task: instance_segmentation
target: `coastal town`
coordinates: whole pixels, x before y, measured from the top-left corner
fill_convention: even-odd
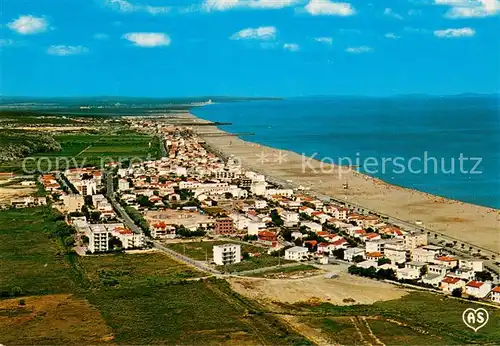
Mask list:
[[[105,167],[70,168],[51,172],[21,182],[27,186],[38,186],[46,193],[46,197],[26,197],[11,199],[9,208],[25,208],[50,204],[65,215],[65,221],[75,230],[69,241],[78,255],[86,256],[125,251],[131,253],[155,251],[163,252],[210,275],[243,277],[248,273],[291,266],[298,262],[317,268],[329,268],[324,280],[334,277],[333,265],[349,274],[409,287],[487,303],[500,304],[499,274],[487,268],[486,261],[496,260],[478,252],[467,251],[455,243],[438,241],[426,231],[401,227],[380,216],[316,195],[307,188],[283,186],[275,182],[272,178],[241,164],[236,157],[221,157],[192,126],[134,119],[130,121],[131,128],[152,133],[160,139],[162,158],[149,160],[128,160],[124,162],[107,162]]]

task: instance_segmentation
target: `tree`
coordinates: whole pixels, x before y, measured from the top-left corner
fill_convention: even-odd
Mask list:
[[[475,279],[479,281],[485,282],[486,281],[493,281],[493,278],[490,272],[486,271],[481,271],[483,272],[477,272],[475,275]]]
[[[281,234],[285,240],[291,242],[292,240],[292,231],[288,229],[283,229],[285,230],[282,230]]]
[[[271,211],[271,215],[270,215],[274,224],[279,227],[283,225],[284,223],[280,216],[279,215],[276,209],[274,209]]]
[[[117,237],[113,236],[111,237],[110,237],[108,241],[108,245],[110,250],[114,250],[121,249],[123,246],[122,242]]]
[[[425,265],[421,267],[420,271],[420,275],[421,277],[427,274],[428,270],[427,266]]]
[[[391,260],[387,258],[382,257],[384,258],[379,258],[377,262],[378,266],[380,266],[386,264],[390,264],[391,262]]]
[[[224,193],[225,200],[226,199],[232,199],[233,197],[232,193],[228,192]]]
[[[364,261],[365,259],[364,260],[363,256],[359,255],[353,257],[353,262],[355,263],[359,263]]]
[[[333,256],[341,260],[345,259],[344,258],[344,253],[345,253],[344,249],[335,249],[337,250],[333,250],[331,253]]]
[[[64,238],[64,245],[67,247],[73,247],[75,243],[74,238],[73,236],[68,236]]]
[[[461,298],[462,296],[462,289],[458,287],[454,289],[453,288],[452,295],[453,297],[457,297]]]

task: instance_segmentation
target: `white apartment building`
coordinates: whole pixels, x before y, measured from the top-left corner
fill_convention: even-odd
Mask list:
[[[118,190],[121,191],[125,191],[130,189],[130,184],[128,180],[126,179],[119,179],[118,182]]]
[[[285,259],[290,260],[298,261],[303,259],[304,257],[308,255],[308,249],[309,248],[296,246],[285,250]]]
[[[84,199],[82,195],[74,194],[69,194],[71,195],[67,195],[63,196],[63,203],[65,208],[68,212],[72,212],[81,211],[81,210],[85,203]]]
[[[386,244],[383,252],[385,257],[389,259],[389,261],[390,259],[392,264],[396,264],[405,263],[407,259],[407,252],[404,246],[401,242],[401,244]]]
[[[241,263],[241,246],[238,244],[225,244],[213,246],[213,258],[214,262],[218,265],[225,265],[237,263]]]
[[[411,252],[411,260],[416,262],[420,262],[433,263],[434,261],[434,253],[423,249],[413,249]]]
[[[104,225],[98,224],[90,224],[88,229],[88,233],[86,234],[89,239],[89,244],[88,248],[91,253],[100,252],[105,252],[109,250],[109,240],[110,236],[108,231]]]
[[[425,233],[414,233],[410,234],[404,235],[404,238],[406,249],[410,250],[418,248],[418,247],[427,245],[428,241],[427,240],[427,234]]]
[[[280,214],[280,216],[286,225],[294,225],[299,223],[299,214],[294,212],[284,211]]]
[[[483,270],[483,262],[482,260],[468,259],[460,259],[458,265],[460,269],[464,269],[466,268],[470,269],[475,272],[482,272]]]
[[[97,190],[97,184],[94,178],[91,179],[83,179],[81,182],[81,194],[85,196],[92,195],[96,194]]]

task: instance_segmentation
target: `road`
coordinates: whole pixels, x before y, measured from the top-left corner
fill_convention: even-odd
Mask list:
[[[115,209],[120,215],[123,221],[134,233],[143,234],[142,229],[137,226],[124,209],[115,199],[113,183],[113,175],[109,172],[105,172],[107,188],[106,190],[106,194],[109,200]]]
[[[221,274],[220,272],[203,264],[202,262],[198,261],[196,261],[190,258],[172,250],[166,247],[159,242],[157,241],[153,241],[153,244],[155,248],[161,251],[166,253],[171,256],[185,263],[195,267],[204,272],[212,274]]]

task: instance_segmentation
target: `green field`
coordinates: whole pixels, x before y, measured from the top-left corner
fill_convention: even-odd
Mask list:
[[[261,255],[244,259],[240,263],[223,266],[217,266],[216,269],[222,272],[237,272],[248,271],[268,267],[272,267],[280,264],[290,263],[290,262],[267,254],[267,248],[260,247],[249,244],[244,244],[236,243],[241,245],[241,252],[254,253],[258,253]],[[233,243],[230,239],[227,241],[204,241],[164,244],[168,247],[175,251],[196,260],[205,261],[207,258],[210,262],[213,258],[213,246],[222,244]]]
[[[462,320],[462,312],[468,307],[477,308],[482,306],[469,302],[459,300],[436,294],[421,292],[412,292],[402,298],[395,300],[380,302],[370,305],[337,306],[325,303],[315,306],[304,304],[296,304],[285,307],[290,313],[301,315],[300,321],[316,328],[321,328],[326,335],[335,343],[361,343],[360,335],[351,328],[355,326],[361,329],[361,334],[370,340],[370,333],[367,324],[375,336],[383,342],[388,344],[423,345],[449,345],[477,343],[488,344],[497,344],[500,339],[500,328],[498,328],[500,319],[500,309],[485,307],[489,312],[490,316],[488,324],[477,332],[466,327]],[[351,332],[345,333],[346,328],[337,326],[337,324],[350,326]]]
[[[213,258],[213,246],[231,243],[235,243],[229,240],[227,241],[199,241],[193,242],[173,243],[165,244],[165,246],[173,250],[191,258],[195,260],[205,261],[207,256],[209,261]],[[249,245],[251,244],[241,244],[241,252],[256,252],[260,253],[266,250],[265,248]]]
[[[251,274],[250,276],[257,277],[272,277],[276,275],[283,274],[290,274],[292,275],[296,273],[303,272],[316,272],[321,270],[311,265],[301,264],[297,264],[299,265],[294,265],[286,267],[282,267],[263,271]]]
[[[9,210],[0,212],[0,289],[8,295],[0,299],[0,304],[13,293],[26,301],[27,308],[13,306],[5,311],[0,308],[0,331],[11,344],[34,344],[42,342],[52,344],[74,341],[81,337],[96,343],[96,335],[92,336],[93,330],[85,330],[85,322],[78,316],[90,316],[94,310],[112,332],[111,343],[124,344],[263,344],[308,344],[306,340],[289,329],[274,316],[261,313],[259,304],[246,300],[232,291],[226,281],[213,279],[200,279],[204,274],[182,264],[161,253],[133,254],[113,254],[79,257],[73,253],[64,253],[57,240],[48,238],[43,229],[52,229],[56,221],[47,217],[54,214],[43,208],[35,209]],[[66,293],[71,294],[72,299],[47,296],[45,305],[39,306],[34,313],[29,304],[40,299],[32,295]],[[68,318],[78,324],[78,328],[64,330],[60,330],[61,338],[57,338],[57,328],[62,318]],[[27,319],[19,317],[33,315],[37,317]],[[58,305],[62,300],[71,305]],[[18,286],[22,292],[13,291]]]
[[[71,278],[70,266],[65,259],[63,247],[55,240],[49,238],[45,232],[55,224],[46,208],[34,208],[32,209],[17,209],[0,211],[0,291],[3,297],[19,295],[33,295],[68,292],[73,291],[75,287]]]
[[[157,159],[160,154],[158,140],[152,136],[140,134],[126,130],[102,133],[71,133],[54,135],[54,139],[61,144],[61,150],[56,152],[49,152],[39,153],[32,155],[28,158],[7,162],[0,164],[0,171],[8,171],[21,172],[25,170],[29,173],[34,171],[45,172],[58,169],[63,170],[67,168],[91,166],[101,167],[111,162],[121,161],[124,162],[130,160]]]

